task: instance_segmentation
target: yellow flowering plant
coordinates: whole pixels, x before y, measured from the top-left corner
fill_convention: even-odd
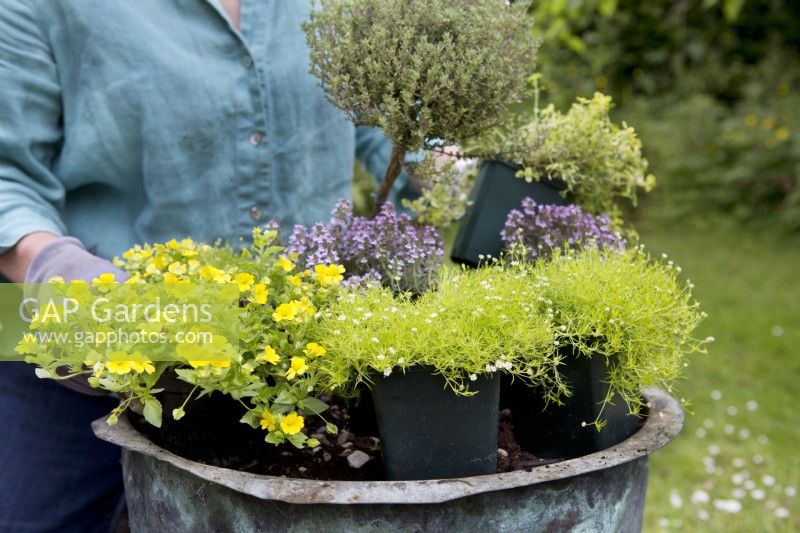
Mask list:
[[[329,407],[315,396],[318,366],[328,352],[322,343],[308,335],[319,311],[337,292],[345,269],[338,265],[316,265],[313,270],[299,269],[295,256],[276,244],[278,231],[254,228],[252,244],[237,251],[228,246],[200,244],[188,239],[134,246],[114,260],[115,265],[132,275],[126,285],[176,289],[198,286],[229,286],[236,294],[236,339],[218,335],[209,343],[175,342],[171,357],[155,362],[145,350],[97,353],[81,359],[82,365],[73,365],[68,375],[53,368],[54,358],[43,351],[28,354],[28,361],[40,365],[40,376],[57,378],[85,373],[91,386],[118,393],[124,398],[108,419],[113,424],[122,412],[137,400],[143,404],[145,417],[152,425],[161,425],[161,405],[157,398],[160,376],[172,375],[194,386],[183,405],[173,410],[171,416],[177,421],[185,415],[184,407],[192,398],[218,391],[240,401],[243,407],[242,422],[266,432],[265,441],[274,444],[288,442],[298,447],[317,446],[318,442],[303,433],[306,416],[320,416]],[[113,284],[114,280],[109,278],[88,286],[94,289],[104,281]],[[334,424],[326,424],[329,432],[338,431]]]

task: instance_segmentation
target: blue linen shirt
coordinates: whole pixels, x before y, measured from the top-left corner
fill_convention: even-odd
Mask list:
[[[216,0],[3,0],[0,4],[0,253],[35,230],[75,236],[98,255],[110,258],[133,244],[190,236],[205,243],[221,239],[234,243],[251,232],[253,226],[274,218],[284,227],[326,219],[337,198],[350,197],[355,154],[372,174],[382,176],[391,148],[377,129],[355,127],[327,101],[317,80],[309,74],[308,49],[300,26],[310,12],[308,0],[241,0],[241,30],[234,29]]]

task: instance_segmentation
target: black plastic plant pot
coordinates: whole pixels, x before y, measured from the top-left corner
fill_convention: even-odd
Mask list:
[[[520,167],[504,161],[491,160],[482,162],[470,199],[471,203],[460,223],[451,255],[452,261],[470,266],[477,266],[481,261],[481,256],[498,257],[504,248],[500,234],[504,227],[506,219],[511,210],[520,207],[524,198],[528,196],[539,204],[567,205],[570,201],[564,194],[567,185],[560,181],[547,180],[528,182],[515,176]]]
[[[514,436],[522,447],[540,458],[575,458],[606,449],[627,439],[639,429],[642,418],[632,415],[623,399],[615,394],[612,403],[602,406],[608,390],[608,368],[603,356],[590,357],[578,356],[569,353],[559,370],[572,392],[572,396],[563,399],[563,405],[545,404],[541,390],[527,385],[520,380],[503,382],[503,404],[511,409],[514,426]],[[607,422],[599,432],[593,422],[599,418]]]
[[[470,389],[477,393],[472,396],[456,395],[446,384],[443,377],[433,374],[431,368],[415,367],[404,373],[397,371],[390,376],[376,379],[372,389],[378,423],[381,435],[386,476],[390,480],[417,480],[454,478],[496,473],[497,466],[498,406],[500,383],[499,373],[489,376],[479,376],[478,380],[470,383]]]
[[[170,376],[162,376],[156,387],[165,389],[156,395],[162,405],[162,427],[157,428],[149,424],[140,416],[131,416],[131,422],[157,444],[185,457],[229,468],[239,468],[253,459],[264,447],[264,433],[254,429],[240,421],[245,410],[241,403],[229,396],[216,392],[200,397],[196,391],[191,400],[184,402],[194,386]],[[185,415],[179,420],[173,420],[172,410],[180,407],[185,404]]]

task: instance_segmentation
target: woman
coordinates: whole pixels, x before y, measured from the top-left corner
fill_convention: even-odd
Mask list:
[[[0,272],[11,281],[42,282],[57,274],[67,279],[87,279],[114,268],[107,260],[135,243],[189,236],[201,242],[222,239],[234,242],[250,233],[252,227],[275,217],[284,227],[325,219],[335,200],[350,194],[354,153],[374,175],[382,175],[390,151],[383,135],[372,129],[356,129],[326,99],[316,80],[308,74],[308,52],[300,25],[310,9],[306,0],[103,0],[6,0],[0,6]],[[122,492],[118,450],[92,437],[89,421],[106,414],[115,403],[111,398],[85,395],[34,377],[33,370],[18,362],[0,366],[0,419],[3,425],[0,460],[0,531],[98,531],[107,529]]]

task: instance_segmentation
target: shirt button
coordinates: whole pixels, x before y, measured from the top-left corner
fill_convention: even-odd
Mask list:
[[[254,63],[252,58],[248,55],[242,58],[242,64],[245,69],[250,69],[252,68]]]
[[[260,145],[261,141],[262,141],[262,137],[261,133],[257,132],[252,132],[249,138],[251,145],[256,146]]]
[[[255,206],[250,207],[249,211],[249,215],[250,217],[253,221],[257,221],[261,219],[262,217],[262,212],[260,208],[259,207],[254,205]]]

